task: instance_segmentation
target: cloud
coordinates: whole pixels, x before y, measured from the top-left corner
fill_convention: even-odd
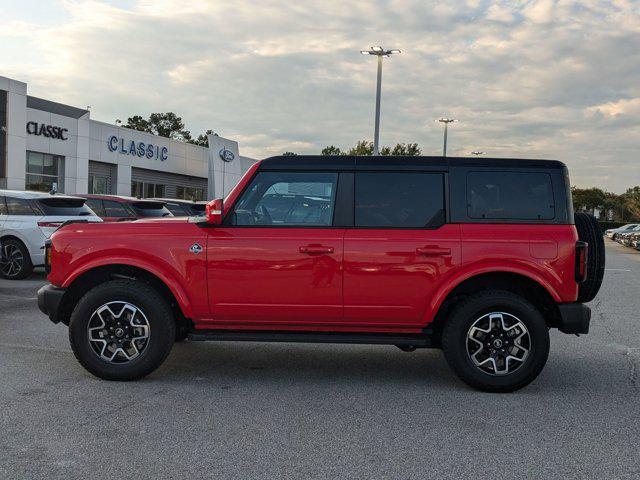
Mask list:
[[[568,0],[443,2],[434,0],[324,1],[287,2],[283,0],[151,1],[110,2],[95,0],[66,0],[50,4],[46,16],[26,0],[24,10],[5,6],[0,24],[0,74],[28,82],[30,94],[78,106],[92,105],[92,117],[106,122],[132,115],[171,110],[181,115],[194,134],[210,129],[240,141],[241,153],[261,157],[289,150],[301,153],[317,153],[328,143],[347,148],[360,139],[372,139],[375,85],[375,60],[358,54],[358,50],[377,44],[404,50],[402,54],[384,60],[381,143],[418,142],[426,154],[441,153],[442,127],[432,121],[443,114],[462,120],[450,128],[449,149],[458,155],[481,149],[490,155],[559,158],[569,164],[574,184],[597,185],[620,192],[639,178],[638,161],[640,130],[640,3],[627,1]]]

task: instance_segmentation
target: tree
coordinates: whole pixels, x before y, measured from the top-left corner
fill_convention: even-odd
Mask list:
[[[343,153],[340,148],[331,145],[323,148],[321,152],[321,155],[325,156],[334,155],[343,155]]]
[[[183,141],[188,141],[192,139],[189,131],[185,130],[185,126],[181,118],[171,111],[165,113],[152,113],[147,121],[141,115],[136,115],[129,117],[124,127],[140,131],[146,132],[165,137]]]
[[[357,144],[345,153],[338,147],[331,145],[322,149],[321,154],[324,155],[363,155],[368,156],[373,155],[373,143],[365,140],[357,141]],[[387,156],[418,156],[421,154],[421,150],[417,143],[398,143],[392,148],[388,146],[383,146],[380,150],[380,155]]]
[[[605,192],[598,188],[581,189],[576,187],[572,187],[572,194],[574,206],[574,210],[578,211],[581,210],[586,210],[594,213],[595,209],[604,207],[605,199]]]
[[[289,151],[287,151],[283,153],[282,156],[296,156],[297,154],[293,152]]]
[[[208,136],[208,135],[213,134],[213,130],[209,129],[204,133],[206,134],[201,134],[196,138],[198,139],[188,139],[187,142],[188,143],[208,148],[209,147]]]

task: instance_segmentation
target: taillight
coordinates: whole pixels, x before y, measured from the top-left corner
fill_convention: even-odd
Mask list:
[[[588,243],[579,240],[576,244],[575,274],[575,278],[576,282],[581,283],[585,281],[587,277],[587,270],[588,248]]]
[[[51,270],[51,255],[52,249],[51,242],[52,241],[48,240],[45,243],[45,250],[44,261],[45,271],[48,275],[49,274]]]
[[[60,221],[56,221],[52,222],[43,221],[37,223],[39,227],[44,227],[57,228],[61,226],[64,222]]]

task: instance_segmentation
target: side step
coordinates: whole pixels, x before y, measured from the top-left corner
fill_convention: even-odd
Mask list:
[[[189,340],[194,341],[243,341],[266,342],[313,343],[367,344],[402,345],[420,347],[432,347],[431,335],[425,334],[381,334],[375,333],[309,332],[285,331],[281,332],[267,331],[241,331],[219,330],[197,330],[188,335]]]

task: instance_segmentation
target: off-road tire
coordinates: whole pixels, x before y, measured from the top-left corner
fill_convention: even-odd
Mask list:
[[[603,280],[606,260],[605,257],[605,248],[603,236],[597,220],[590,214],[580,212],[575,214],[575,224],[578,234],[580,240],[588,243],[587,266],[587,279],[579,285],[579,289],[577,301],[584,303],[588,302],[594,299],[600,289]]]
[[[174,316],[169,306],[159,293],[146,283],[133,280],[114,280],[96,286],[84,295],[74,308],[69,325],[69,337],[72,350],[77,359],[84,368],[97,377],[107,380],[129,381],[141,378],[151,373],[161,365],[170,352],[176,335]],[[98,355],[93,349],[89,340],[88,327],[91,317],[96,310],[108,302],[128,302],[142,310],[149,324],[149,334],[148,343],[140,355],[125,363],[111,363]]]
[[[530,303],[522,297],[511,292],[498,290],[486,290],[465,298],[454,310],[444,325],[442,336],[442,347],[446,361],[459,378],[472,387],[485,392],[511,392],[523,388],[534,380],[545,366],[549,352],[549,335],[547,326],[541,313]],[[474,364],[467,350],[467,334],[475,321],[488,313],[503,312],[517,317],[527,328],[531,339],[528,355],[520,367],[511,373],[497,376],[486,372]]]

